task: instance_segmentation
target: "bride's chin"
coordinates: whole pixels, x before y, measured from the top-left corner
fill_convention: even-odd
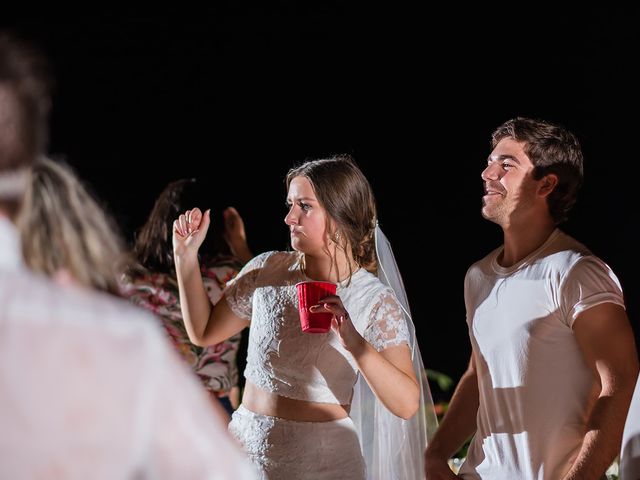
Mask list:
[[[291,241],[291,245],[292,249],[298,252],[303,253],[304,253],[303,249],[301,247],[301,242],[296,238],[292,238]]]

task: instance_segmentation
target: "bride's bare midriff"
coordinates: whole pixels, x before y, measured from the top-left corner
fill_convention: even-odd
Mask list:
[[[293,399],[281,396],[267,391],[248,381],[245,386],[242,402],[243,406],[249,410],[256,413],[291,420],[299,421],[318,422],[342,419],[348,416],[349,412],[349,405],[343,405],[312,402]]]

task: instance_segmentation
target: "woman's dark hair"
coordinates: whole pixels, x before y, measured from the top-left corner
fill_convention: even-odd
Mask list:
[[[139,263],[148,270],[158,272],[171,273],[175,270],[173,257],[172,236],[173,223],[185,210],[197,207],[204,211],[210,204],[194,178],[177,180],[169,183],[158,197],[146,222],[136,234],[134,249],[134,253]],[[215,224],[222,225],[222,221],[215,220],[212,210],[212,221],[209,231],[200,251],[207,255],[231,255],[229,248],[222,236],[222,228],[215,228]]]

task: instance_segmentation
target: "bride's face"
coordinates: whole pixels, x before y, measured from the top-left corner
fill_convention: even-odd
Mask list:
[[[327,244],[326,220],[327,216],[325,209],[321,206],[317,199],[311,183],[306,177],[299,176],[294,178],[290,183],[287,198],[288,212],[284,220],[289,227],[292,248],[303,253],[310,254],[321,252]]]

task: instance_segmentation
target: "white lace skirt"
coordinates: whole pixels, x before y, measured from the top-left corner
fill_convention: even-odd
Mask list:
[[[241,406],[233,413],[229,430],[241,443],[250,459],[259,471],[259,479],[264,480],[363,480],[365,476],[365,467],[358,438],[351,418],[324,422],[301,422],[257,414]]]

